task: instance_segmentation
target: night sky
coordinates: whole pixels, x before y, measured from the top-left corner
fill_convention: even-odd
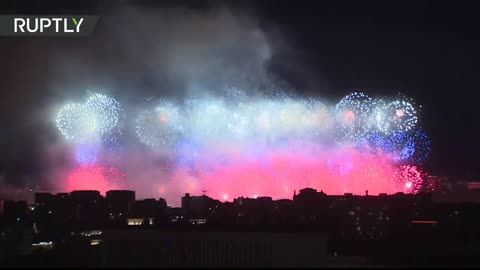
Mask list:
[[[188,1],[52,1],[2,1],[0,8],[2,14],[103,14],[120,5],[137,5],[153,11],[176,5],[200,12],[221,4],[246,13],[256,18],[269,34],[273,28],[288,40],[288,49],[276,51],[268,65],[269,71],[286,81],[303,95],[317,95],[337,100],[354,90],[361,90],[370,95],[394,95],[400,92],[412,97],[423,107],[420,113],[420,123],[432,140],[431,157],[426,166],[433,174],[477,180],[480,145],[478,138],[479,124],[477,118],[480,63],[480,38],[478,34],[478,9],[473,1],[271,1]],[[25,176],[35,179],[42,171],[45,164],[42,144],[55,140],[58,136],[56,130],[40,117],[52,100],[72,95],[81,96],[90,81],[79,79],[79,88],[62,89],[52,86],[52,77],[61,76],[50,64],[57,49],[87,51],[96,56],[90,62],[92,66],[105,62],[109,62],[113,76],[120,79],[131,69],[142,74],[142,66],[129,66],[129,62],[118,71],[116,65],[122,62],[122,55],[111,56],[109,48],[102,48],[99,35],[84,38],[0,38],[0,120],[2,124],[0,139],[1,146],[0,171],[9,184],[23,185]],[[161,78],[148,76],[149,70],[144,70],[146,75],[136,81],[143,86],[131,91],[129,95],[146,95],[141,89],[156,88]],[[115,58],[117,62],[110,62],[109,57]]]

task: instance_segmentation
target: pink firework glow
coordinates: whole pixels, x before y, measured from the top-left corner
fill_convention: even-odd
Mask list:
[[[346,192],[362,195],[367,191],[369,195],[376,195],[380,193],[393,193],[397,192],[392,182],[396,170],[395,166],[385,161],[385,157],[377,155],[369,155],[361,152],[352,147],[344,147],[340,149],[325,149],[318,145],[313,144],[307,145],[299,144],[294,147],[271,149],[264,152],[248,155],[248,149],[237,149],[231,147],[227,155],[224,151],[215,153],[214,149],[200,153],[197,161],[198,167],[194,174],[181,169],[177,169],[168,189],[178,191],[172,197],[181,196],[186,192],[201,195],[203,190],[207,190],[209,196],[225,201],[241,196],[250,197],[270,196],[275,199],[291,198],[295,190],[309,187],[324,191],[328,194],[342,194]]]
[[[419,192],[423,190],[426,178],[430,178],[421,169],[415,166],[411,165],[404,165],[397,168],[393,176],[393,180],[394,188],[397,192],[400,192],[414,194]]]
[[[359,195],[377,195],[381,193],[393,194],[397,192],[416,193],[422,189],[427,175],[417,167],[412,165],[398,165],[391,163],[385,154],[370,153],[348,145],[328,147],[310,142],[299,142],[283,145],[267,145],[243,146],[221,145],[207,149],[195,149],[195,163],[179,164],[167,160],[172,156],[165,154],[164,159],[167,165],[149,162],[153,157],[141,153],[129,156],[129,160],[119,166],[135,178],[128,178],[128,188],[137,191],[138,197],[164,198],[173,205],[178,205],[180,197],[187,193],[194,195],[200,195],[205,191],[208,196],[224,201],[231,201],[240,196],[253,198],[269,196],[275,199],[291,198],[294,192],[307,187],[313,188],[331,195],[343,194],[347,192]],[[126,188],[125,175],[116,169],[97,165],[81,166],[70,173],[66,182],[68,190],[91,189],[99,190],[103,193],[108,190]]]
[[[116,189],[122,188],[125,175],[118,170],[112,167],[109,167],[94,165],[90,166],[83,166],[78,168],[70,173],[67,178],[66,184],[66,188],[68,191],[79,190],[98,190],[103,195],[105,195],[106,191]]]

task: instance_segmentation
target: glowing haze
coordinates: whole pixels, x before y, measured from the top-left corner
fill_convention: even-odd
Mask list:
[[[52,103],[52,125],[62,140],[54,145],[46,143],[45,174],[52,190],[97,189],[102,192],[115,188],[136,190],[138,198],[165,198],[171,205],[178,205],[183,193],[201,194],[205,190],[207,195],[222,200],[231,200],[239,196],[258,197],[291,198],[294,191],[308,186],[332,194],[354,193],[363,195],[367,189],[370,194],[402,192],[417,192],[430,186],[424,184],[429,177],[422,169],[422,164],[428,157],[431,142],[419,126],[420,108],[413,100],[403,96],[373,97],[367,91],[353,93],[332,101],[330,97],[333,90],[323,86],[318,73],[312,74],[296,48],[292,47],[278,26],[260,21],[245,10],[231,10],[222,6],[201,11],[178,7],[156,12],[145,8],[127,6],[102,16],[102,27],[98,28],[95,37],[77,46],[55,47],[50,72],[49,89],[60,89]],[[315,90],[315,95],[297,95],[273,89],[295,89]]]
[[[67,103],[57,113],[57,126],[71,150],[75,164],[62,182],[64,189],[96,189],[104,193],[107,189],[130,188],[139,191],[146,196],[163,197],[175,202],[185,193],[200,194],[205,190],[209,196],[223,200],[228,200],[241,196],[251,197],[268,196],[278,199],[291,197],[294,191],[306,187],[312,187],[330,194],[342,194],[346,192],[357,194],[371,194],[404,192],[415,193],[430,189],[430,176],[419,167],[429,154],[429,140],[417,125],[417,111],[412,100],[401,96],[390,98],[374,99],[363,93],[355,92],[347,96],[334,105],[328,105],[315,98],[292,97],[280,91],[274,91],[269,95],[250,97],[240,89],[228,88],[216,96],[206,95],[191,97],[181,101],[158,98],[148,99],[136,115],[127,115],[125,125],[119,128],[119,117],[122,113],[120,103],[111,97],[89,91],[85,100],[100,99],[90,110],[69,110],[74,104]],[[122,133],[134,134],[135,139],[124,143],[112,139],[122,137]]]

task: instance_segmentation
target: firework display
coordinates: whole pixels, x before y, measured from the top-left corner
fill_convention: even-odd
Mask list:
[[[190,99],[185,101],[185,110],[188,115],[186,120],[187,130],[187,134],[194,139],[200,141],[204,140],[205,141],[212,139],[223,137],[228,128],[228,123],[230,119],[230,113],[222,99],[201,98],[199,99]]]
[[[67,140],[78,143],[84,142],[92,138],[96,138],[97,127],[96,118],[94,114],[86,109],[83,105],[71,103],[64,106],[59,110],[56,121],[57,127]]]
[[[114,98],[95,93],[89,93],[84,104],[67,104],[58,111],[56,122],[60,132],[73,147],[77,162],[80,167],[94,168],[108,160],[108,153],[116,150],[113,146],[127,145],[134,148],[143,145],[144,151],[135,156],[145,164],[154,164],[150,169],[148,182],[153,186],[149,189],[176,192],[172,197],[188,192],[198,193],[207,188],[212,197],[219,198],[245,196],[271,196],[277,198],[286,198],[292,195],[293,190],[302,188],[308,185],[331,194],[342,194],[346,192],[361,194],[393,193],[397,192],[414,193],[430,189],[429,175],[419,167],[427,160],[430,149],[430,142],[427,135],[418,125],[418,109],[413,100],[402,96],[394,98],[374,98],[360,92],[355,92],[344,97],[337,104],[330,104],[312,97],[308,98],[291,96],[281,91],[274,91],[267,95],[248,96],[245,91],[235,88],[227,88],[218,96],[189,97],[182,101],[174,101],[161,98],[148,100],[131,118],[130,124],[119,126],[122,119],[122,107]],[[139,172],[127,161],[120,169],[128,171],[134,187],[136,174],[145,176],[145,171]],[[138,140],[119,140],[123,133],[135,135]],[[132,154],[125,150],[125,160],[132,158]],[[156,176],[161,167],[163,175]]]
[[[412,104],[410,99],[406,98],[400,98],[378,107],[374,115],[378,129],[387,134],[398,132],[407,132],[412,129],[414,129],[417,123],[417,114],[416,110]]]
[[[65,183],[65,188],[69,190],[90,189],[98,190],[103,193],[108,190],[118,188],[119,186],[116,180],[126,178],[117,168],[104,166],[102,161],[99,157],[103,152],[111,150],[118,146],[118,137],[121,133],[119,124],[123,117],[121,104],[113,98],[105,95],[93,92],[88,92],[84,103],[69,103],[60,108],[57,114],[56,121],[57,127],[66,140],[72,145],[72,151],[76,163],[73,170],[66,176]]]
[[[85,103],[81,104],[71,103],[64,105],[58,112],[56,120],[57,127],[67,140],[76,143],[83,143],[100,139],[105,134],[117,126],[119,122],[122,108],[118,102],[114,99],[105,95],[89,92]]]
[[[95,116],[95,123],[96,129],[99,135],[102,135],[113,129],[119,123],[121,111],[122,109],[118,101],[110,97],[97,93],[90,93],[85,103],[85,109],[91,113]]]
[[[172,103],[166,101],[160,100],[155,102],[156,104],[151,108],[142,111],[136,119],[136,132],[141,142],[148,146],[155,147],[173,143],[178,136],[183,131],[182,120],[180,114],[179,108]]]
[[[393,178],[393,182],[394,188],[397,192],[410,193],[415,193],[419,192],[422,188],[424,180],[426,176],[422,174],[424,173],[418,167],[410,165],[404,165],[397,168],[394,174]]]
[[[370,127],[369,122],[370,117],[374,108],[374,100],[366,94],[359,92],[354,92],[340,100],[333,110],[335,119],[337,124],[337,129],[336,131],[340,140],[355,141],[365,134]]]

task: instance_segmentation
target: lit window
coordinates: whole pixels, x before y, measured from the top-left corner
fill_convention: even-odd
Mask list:
[[[99,239],[93,239],[90,241],[90,245],[93,246],[99,245],[101,242],[101,240]]]
[[[37,246],[40,247],[47,247],[51,248],[53,246],[53,242],[51,241],[47,242],[44,242],[32,243],[32,246],[37,247]]]
[[[127,222],[129,226],[139,226],[143,224],[144,220],[143,218],[131,218],[130,220],[129,218]]]

